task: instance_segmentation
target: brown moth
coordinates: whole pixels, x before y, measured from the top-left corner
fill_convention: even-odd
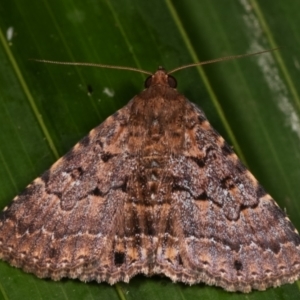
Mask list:
[[[188,100],[176,90],[176,80],[161,67],[153,74],[141,70],[150,75],[145,83],[146,89],[136,96],[126,105],[93,130],[40,177],[36,179],[4,209],[0,216],[0,258],[41,278],[47,277],[58,280],[64,277],[77,278],[83,281],[106,281],[113,284],[119,281],[127,282],[135,275],[141,273],[146,275],[163,274],[172,280],[192,284],[201,282],[222,287],[228,291],[249,292],[253,289],[263,290],[286,283],[292,283],[300,277],[300,237],[288,218],[241,162],[221,136],[211,127],[202,110]]]

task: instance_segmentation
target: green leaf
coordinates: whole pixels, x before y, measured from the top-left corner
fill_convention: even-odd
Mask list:
[[[164,0],[141,1],[135,0],[40,1],[1,0],[0,5],[0,133],[0,206],[4,206],[29,183],[72,147],[76,142],[107,117],[125,104],[143,88],[144,75],[125,71],[41,64],[27,60],[30,58],[101,63],[137,67],[154,72],[160,64],[169,69],[185,64],[217,58],[228,55],[241,54],[283,46],[280,51],[253,57],[184,70],[175,74],[179,84],[178,89],[194,102],[202,107],[211,123],[234,147],[240,157],[268,191],[285,210],[296,227],[300,228],[299,211],[300,151],[299,51],[300,41],[298,37],[300,2],[291,0],[281,1],[259,1],[249,0],[231,1],[207,0],[195,1]],[[201,284],[190,287],[179,283],[174,285],[168,278],[136,276],[129,284],[121,283],[111,287],[107,284],[85,283],[67,279],[57,282],[42,280],[0,261],[0,299],[209,299],[299,299],[299,287],[297,283],[262,292],[256,291],[248,295],[226,292],[222,289]],[[113,98],[103,92],[105,88],[114,92]],[[92,96],[88,95],[88,84],[93,88]]]

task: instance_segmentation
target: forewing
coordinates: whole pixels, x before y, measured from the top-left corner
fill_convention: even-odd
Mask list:
[[[186,281],[192,283],[203,281],[209,284],[216,284],[228,290],[248,292],[253,288],[263,290],[270,286],[276,286],[289,282],[293,282],[299,277],[300,269],[300,238],[296,230],[286,215],[278,206],[271,196],[267,194],[254,177],[243,165],[225,141],[209,124],[202,111],[193,104],[189,103],[187,108],[185,154],[174,161],[173,174],[176,184],[172,194],[172,199],[177,218],[176,224],[179,228],[178,233],[180,248],[179,253],[183,262],[183,270],[176,280]]]
[[[115,231],[124,222],[122,214],[126,195],[123,188],[126,183],[126,175],[124,171],[128,168],[130,161],[126,147],[128,138],[128,126],[130,103],[124,107],[92,131],[83,139],[67,154],[59,160],[47,171],[40,177],[35,180],[0,214],[0,257],[15,266],[20,267],[41,277],[50,277],[56,280],[64,276],[89,280],[95,279],[99,281],[115,271],[113,247]]]

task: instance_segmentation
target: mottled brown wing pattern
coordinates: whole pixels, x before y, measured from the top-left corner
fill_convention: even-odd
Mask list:
[[[147,88],[124,107],[95,129],[46,172],[38,178],[3,211],[0,217],[0,257],[13,265],[42,277],[50,277],[55,280],[65,277],[78,278],[84,281],[106,281],[112,284],[118,281],[127,281],[138,272],[146,275],[163,274],[174,280],[192,284],[200,282],[220,286],[229,291],[249,292],[253,289],[263,290],[269,287],[295,281],[300,276],[300,237],[285,214],[244,166],[219,134],[211,127],[202,111],[174,89],[174,78],[170,79],[164,70],[160,69],[146,81]]]
[[[109,118],[102,124],[93,130],[68,153],[54,164],[50,169],[28,186],[24,192],[15,198],[13,202],[2,212],[0,222],[0,257],[15,266],[21,267],[26,271],[35,273],[38,277],[50,277],[56,280],[65,276],[87,280],[96,279],[95,268],[99,274],[110,271],[112,254],[111,249],[116,229],[124,224],[117,224],[123,211],[126,195],[122,189],[125,182],[125,176],[123,170],[133,165],[126,153],[126,146],[129,132],[125,130],[129,119],[129,103],[128,105]]]
[[[253,176],[243,165],[224,140],[209,124],[202,111],[195,107],[192,113],[197,115],[199,121],[187,135],[186,142],[186,156],[178,160],[174,165],[180,165],[180,173],[173,174],[181,179],[177,181],[178,191],[172,192],[173,204],[177,203],[177,209],[180,213],[178,223],[180,227],[182,239],[180,251],[183,262],[188,267],[184,270],[186,282],[192,283],[203,281],[207,283],[221,286],[227,290],[248,292],[252,289],[263,290],[271,286],[278,286],[284,283],[290,283],[299,278],[300,268],[300,238],[297,231],[285,214],[271,197],[264,190]],[[188,156],[189,148],[195,140],[199,153],[195,149],[194,156]]]

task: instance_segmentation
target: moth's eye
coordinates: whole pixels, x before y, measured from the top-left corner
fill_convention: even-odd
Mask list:
[[[176,88],[177,86],[177,82],[175,78],[173,76],[169,75],[168,76],[168,83],[171,88]]]
[[[146,79],[144,84],[145,88],[149,88],[151,84],[152,80],[152,75],[150,76]]]

